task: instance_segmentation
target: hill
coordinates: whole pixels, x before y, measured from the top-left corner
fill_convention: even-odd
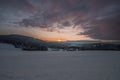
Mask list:
[[[0,35],[0,42],[3,43],[11,44],[15,46],[16,48],[20,48],[24,50],[47,50],[47,47],[46,42],[38,39],[26,36],[20,35]]]

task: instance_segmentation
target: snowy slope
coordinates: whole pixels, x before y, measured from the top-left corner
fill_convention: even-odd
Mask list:
[[[5,51],[10,50],[19,50],[17,51],[21,50],[14,47],[14,46],[10,44],[0,43],[0,50],[7,50]]]
[[[51,51],[43,52],[39,51],[33,52],[34,51],[29,52],[25,51],[9,50],[11,51],[5,50],[0,51],[0,80],[120,80],[120,75],[119,77],[120,71],[120,52],[118,51],[81,51],[77,52],[57,51]]]

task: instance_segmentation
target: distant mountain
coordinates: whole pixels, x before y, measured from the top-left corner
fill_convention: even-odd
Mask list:
[[[79,40],[75,41],[68,41],[63,43],[68,45],[68,49],[66,49],[72,51],[81,50],[120,50],[120,42],[104,42],[100,41],[88,40]]]
[[[45,47],[46,46],[47,48],[46,42],[38,39],[26,36],[20,35],[0,35],[0,42],[2,43],[6,43],[14,45],[16,48],[29,49],[39,49],[44,46]]]
[[[109,42],[93,41],[75,41],[59,42],[45,42],[45,41],[30,37],[21,35],[0,35],[0,43],[5,43],[14,45],[16,48],[19,48],[23,50],[29,50],[29,51],[33,50],[31,51],[35,50],[46,51],[50,48],[51,49],[55,49],[70,50],[120,50],[120,43],[118,42]]]
[[[56,49],[64,49],[68,47],[68,44],[61,42],[48,42],[46,43],[48,47]]]
[[[25,43],[33,43],[44,44],[45,42],[41,40],[30,37],[21,35],[0,35],[0,42],[11,42],[15,41],[16,42],[20,42],[18,41]]]
[[[102,41],[92,40],[75,40],[71,41],[66,41],[71,43],[72,42],[75,43],[73,42],[78,43],[100,43]]]
[[[71,46],[81,46],[87,44],[91,44],[100,43],[113,44],[120,44],[120,42],[105,42],[94,40],[75,40],[77,41],[73,40],[75,41],[68,41],[63,43],[70,45]]]
[[[59,49],[57,48],[62,49],[68,46],[64,45],[66,44],[55,42],[46,42],[42,40],[30,37],[21,35],[0,35],[0,42],[3,43],[11,44],[15,46],[17,48],[22,48],[24,50],[41,50],[42,48],[46,50],[48,50],[44,48],[55,48]]]

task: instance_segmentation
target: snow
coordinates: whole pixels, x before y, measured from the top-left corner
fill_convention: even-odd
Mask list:
[[[16,48],[11,44],[0,43],[0,50],[20,50]]]
[[[15,49],[13,45],[12,45],[1,43],[0,45],[0,49]]]
[[[7,50],[0,48],[0,80],[120,80],[120,52],[118,51],[73,51],[75,52],[69,51],[29,51],[25,51],[14,49],[7,49],[9,48],[5,49]]]

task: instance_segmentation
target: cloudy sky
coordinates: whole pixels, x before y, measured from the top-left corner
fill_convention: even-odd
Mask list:
[[[116,41],[120,40],[120,0],[0,0],[0,34],[19,34],[33,37],[49,41],[56,41],[63,40],[61,41],[70,40],[97,40]]]

